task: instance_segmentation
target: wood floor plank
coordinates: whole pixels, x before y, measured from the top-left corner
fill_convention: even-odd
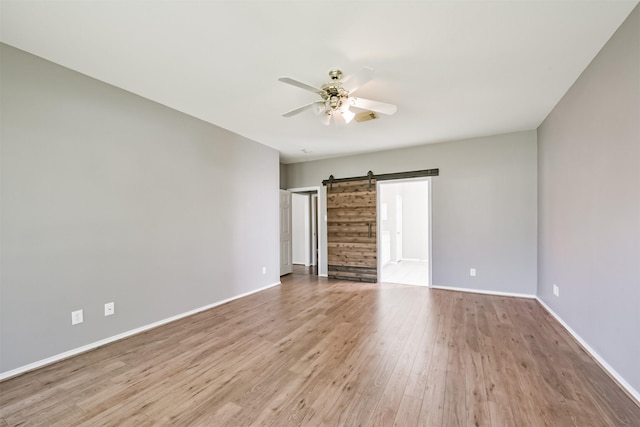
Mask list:
[[[282,278],[284,284],[228,303],[0,383],[0,427],[23,425],[101,425],[339,426],[343,425],[452,426],[640,426],[640,409],[560,325],[534,300],[464,293],[393,284],[357,283],[293,274]]]
[[[398,322],[390,328],[391,334],[382,343],[382,347],[377,350],[378,364],[368,363],[368,375],[361,377],[366,380],[363,384],[363,389],[359,390],[361,396],[346,418],[345,425],[367,425],[373,422],[374,411],[380,401],[392,374],[404,344],[408,332],[413,324],[410,315],[394,317]],[[409,312],[416,302],[407,295],[407,301],[400,302],[400,307],[402,307]],[[400,308],[392,302],[383,308],[388,312],[394,312]]]
[[[483,367],[483,355],[480,349],[480,344],[478,334],[477,311],[478,313],[478,300],[474,295],[469,295],[469,303],[465,308],[464,319],[464,323],[466,350],[464,352],[465,378],[466,390],[465,394],[466,400],[466,425],[471,426],[479,426],[490,425],[491,421],[489,413],[488,401],[486,393],[486,385]]]
[[[512,385],[506,366],[507,357],[504,348],[505,344],[501,325],[496,324],[496,313],[492,301],[487,299],[479,307],[477,315],[480,347],[480,351],[485,356],[482,360],[485,383],[485,391],[492,425],[499,426],[516,426],[516,417],[517,411],[512,411],[512,406],[517,406],[511,399],[511,391]]]
[[[422,400],[406,394],[404,394],[401,399],[393,424],[394,427],[413,426],[419,426],[419,421],[420,411],[422,404]]]
[[[466,425],[466,378],[465,374],[467,367],[465,364],[465,353],[466,351],[464,331],[464,309],[463,304],[465,295],[458,295],[455,299],[454,306],[451,314],[452,318],[452,325],[450,331],[450,337],[448,341],[449,348],[446,368],[445,389],[443,416],[442,425],[453,426],[462,426]]]
[[[428,306],[425,300],[421,299],[416,294],[417,298],[413,301],[416,308],[413,313],[408,311],[403,314],[412,320],[411,330],[406,338],[401,336],[401,340],[404,344],[402,351],[397,360],[389,381],[372,416],[374,425],[391,425],[397,418],[396,416],[403,398],[416,355],[424,330],[425,317]]]
[[[432,426],[437,426],[442,425],[444,407],[445,391],[447,372],[447,362],[449,349],[448,340],[449,342],[450,313],[453,306],[453,299],[446,297],[451,296],[441,292],[437,292],[438,296],[442,303],[442,310],[437,311],[439,320],[436,332],[436,338],[432,345],[433,347],[428,364],[428,368],[422,370],[421,374],[422,378],[420,385],[424,390],[421,397],[423,402],[420,413],[419,420],[419,425]]]

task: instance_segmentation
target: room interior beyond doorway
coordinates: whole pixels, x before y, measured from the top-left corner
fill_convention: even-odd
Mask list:
[[[384,282],[426,286],[430,286],[430,260],[431,256],[430,231],[430,178],[417,178],[419,179],[384,181],[379,183],[378,203],[379,209],[379,261],[380,281]]]

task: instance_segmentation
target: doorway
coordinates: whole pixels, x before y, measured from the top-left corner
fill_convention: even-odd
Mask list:
[[[318,191],[306,189],[291,189],[292,203],[291,201],[292,221],[291,247],[292,253],[292,269],[294,274],[301,274],[318,275],[319,244],[318,233]]]
[[[378,181],[379,229],[379,241],[378,245],[380,249],[379,268],[381,282],[426,286],[430,286],[431,280],[431,261],[430,178],[418,178],[414,179]]]

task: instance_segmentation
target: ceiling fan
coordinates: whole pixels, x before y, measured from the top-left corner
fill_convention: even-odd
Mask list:
[[[320,95],[321,99],[292,110],[283,114],[284,117],[290,117],[310,109],[322,117],[322,124],[330,125],[332,118],[335,124],[347,124],[355,117],[355,113],[350,110],[351,106],[355,108],[388,115],[393,115],[397,109],[397,105],[356,97],[352,95],[355,91],[373,78],[374,70],[369,67],[363,67],[360,71],[344,81],[341,81],[342,71],[338,69],[329,70],[330,81],[319,88],[311,86],[288,77],[280,77],[279,81],[289,84]]]

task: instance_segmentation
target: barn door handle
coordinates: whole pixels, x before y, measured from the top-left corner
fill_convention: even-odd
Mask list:
[[[372,224],[370,223],[368,223],[368,237],[371,238],[372,236],[372,226],[371,228]]]

